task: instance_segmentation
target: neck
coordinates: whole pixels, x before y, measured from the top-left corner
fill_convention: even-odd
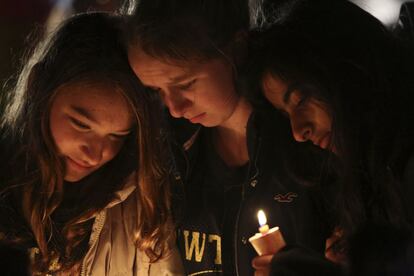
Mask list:
[[[231,167],[238,167],[244,165],[249,161],[247,143],[247,136],[246,129],[248,120],[252,110],[251,106],[244,98],[240,98],[232,114],[229,119],[219,126],[216,127],[214,136],[215,146],[217,151],[226,164]]]

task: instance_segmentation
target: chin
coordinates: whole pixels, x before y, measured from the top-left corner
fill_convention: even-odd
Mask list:
[[[80,181],[86,177],[87,175],[80,176],[80,175],[67,174],[66,176],[65,174],[64,180],[67,182],[76,182]]]
[[[223,121],[206,121],[202,122],[199,122],[199,124],[205,127],[217,127],[222,125],[223,123]]]
[[[214,124],[202,123],[198,123],[201,125],[205,127],[215,127],[219,125]]]

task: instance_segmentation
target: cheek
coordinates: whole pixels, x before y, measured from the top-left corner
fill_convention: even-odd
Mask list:
[[[204,102],[208,104],[218,111],[223,111],[228,109],[232,109],[237,102],[238,98],[239,98],[234,86],[233,83],[221,82],[214,85],[205,90],[204,97]]]
[[[313,125],[317,124],[315,110],[311,107],[307,105],[308,106],[303,106],[299,108],[296,108],[290,111],[287,111],[289,115],[291,121],[300,123],[313,124]]]
[[[214,74],[210,75],[209,79],[207,83],[210,87],[208,89],[210,95],[212,99],[215,99],[217,105],[223,105],[232,104],[230,103],[239,97],[236,91],[235,86],[233,75],[233,71],[229,68],[225,67],[220,70],[215,71]]]
[[[57,118],[55,119],[51,119],[50,124],[50,130],[53,141],[59,152],[60,153],[67,153],[76,143],[79,137],[74,132],[70,126],[63,120]]]
[[[322,128],[327,131],[330,131],[332,127],[332,119],[330,113],[324,108],[322,108],[318,106],[315,112],[316,115],[315,116],[317,121],[321,128]]]
[[[288,116],[292,126],[292,129],[296,129],[298,126],[303,127],[303,126],[313,124],[313,123],[307,111],[303,109],[299,110],[296,110],[292,112],[288,112]]]
[[[289,112],[286,107],[282,100],[282,96],[279,96],[276,91],[269,91],[268,89],[264,89],[263,91],[263,95],[266,100],[275,108],[282,112],[283,114],[287,114],[290,116]]]
[[[331,117],[326,110],[319,105],[311,102],[304,106],[295,110],[291,115],[291,119],[312,125],[319,131],[325,132],[331,130]]]
[[[124,141],[108,141],[106,147],[105,153],[103,158],[105,163],[110,161],[117,156],[120,151],[125,143]]]

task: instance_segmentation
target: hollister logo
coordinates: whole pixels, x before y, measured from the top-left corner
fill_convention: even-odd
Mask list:
[[[292,202],[294,198],[298,197],[298,194],[291,192],[289,192],[284,195],[282,194],[278,194],[274,196],[274,200],[278,201],[279,202],[288,202],[286,203]]]

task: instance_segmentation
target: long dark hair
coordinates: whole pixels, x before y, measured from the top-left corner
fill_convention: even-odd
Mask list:
[[[250,47],[251,54],[250,71],[252,91],[261,91],[260,83],[265,72],[269,72],[285,80],[289,86],[297,88],[305,97],[312,97],[327,104],[333,117],[333,144],[342,162],[337,168],[341,173],[342,191],[339,195],[338,207],[341,212],[340,223],[346,234],[350,234],[359,226],[368,221],[379,223],[391,223],[401,227],[405,222],[404,206],[401,202],[401,192],[402,168],[414,143],[413,126],[409,118],[414,118],[410,98],[414,90],[414,83],[410,79],[413,74],[413,51],[395,37],[375,18],[348,1],[335,0],[327,1],[308,1],[293,1],[279,10],[277,20],[270,27],[252,32]],[[255,93],[253,97],[262,97]]]
[[[128,63],[127,56],[122,37],[123,22],[121,17],[102,13],[92,13],[74,16],[66,21],[36,46],[23,67],[16,86],[11,91],[7,100],[8,104],[2,120],[2,133],[15,147],[10,165],[14,174],[8,181],[3,193],[9,192],[18,199],[20,209],[31,231],[15,239],[18,243],[31,238],[35,241],[40,253],[34,264],[33,270],[43,272],[48,271],[49,263],[58,256],[62,270],[69,269],[80,261],[86,252],[80,245],[86,245],[90,226],[87,222],[91,216],[101,210],[113,199],[115,192],[121,190],[130,174],[134,176],[137,196],[139,202],[137,224],[137,245],[154,260],[161,256],[168,236],[171,232],[167,222],[169,213],[169,187],[162,155],[162,142],[155,114],[155,105],[148,99],[143,87],[133,73]],[[50,133],[49,119],[51,104],[58,88],[68,83],[89,84],[108,84],[120,92],[130,106],[135,119],[135,130],[130,134],[118,155],[97,172],[88,177],[90,183],[83,188],[76,213],[66,221],[60,234],[56,231],[56,227],[53,217],[54,212],[59,209],[63,196],[64,168]]]

